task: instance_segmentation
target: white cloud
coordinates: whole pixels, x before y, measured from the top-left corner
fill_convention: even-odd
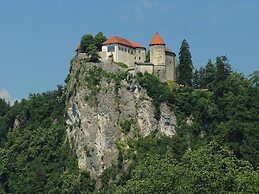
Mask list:
[[[0,90],[0,98],[5,99],[8,103],[9,101],[11,105],[16,101],[14,100],[18,100],[16,99],[12,96],[11,95],[6,89],[2,88]]]

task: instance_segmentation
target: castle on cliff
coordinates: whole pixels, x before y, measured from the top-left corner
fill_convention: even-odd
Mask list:
[[[116,36],[113,36],[104,42],[102,44],[102,51],[98,52],[102,62],[109,61],[113,61],[116,63],[122,62],[128,66],[128,72],[134,75],[139,72],[147,72],[156,76],[162,81],[170,80],[175,81],[176,79],[176,57],[175,53],[170,50],[167,46],[159,34],[160,33],[156,33],[151,41],[149,45],[150,57],[149,61],[146,60],[146,48],[139,44],[131,41],[127,39]]]

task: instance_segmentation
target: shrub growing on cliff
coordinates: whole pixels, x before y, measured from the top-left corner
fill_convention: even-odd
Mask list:
[[[98,51],[102,50],[101,49],[101,43],[105,41],[106,39],[102,32],[99,32],[94,38],[93,35],[89,34],[86,34],[82,36],[80,44],[80,52],[85,53],[88,57],[88,61],[91,62],[95,62],[93,63],[99,62],[99,58]]]
[[[89,46],[94,43],[94,37],[90,34],[86,34],[82,36],[80,44],[80,51],[83,53],[87,53],[88,49]]]

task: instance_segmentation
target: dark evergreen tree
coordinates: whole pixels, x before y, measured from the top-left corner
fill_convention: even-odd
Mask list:
[[[210,59],[205,67],[202,86],[203,88],[212,89],[213,85],[213,82],[215,78],[216,68],[214,64],[213,64],[211,60]]]
[[[205,67],[202,67],[198,70],[199,88],[204,89],[212,89],[213,87],[216,72],[216,68],[214,64],[213,64],[210,59]],[[193,80],[194,78],[193,82],[195,83],[195,79],[197,79],[196,75],[194,75]]]
[[[0,98],[0,117],[4,115],[9,109],[9,105],[5,100]]]
[[[186,86],[191,86],[192,84],[193,67],[191,54],[189,49],[189,45],[187,41],[184,39],[180,48],[179,57],[179,64],[177,68],[177,82]]]
[[[216,65],[215,82],[217,83],[224,80],[229,76],[231,72],[231,68],[229,63],[228,62],[227,56],[221,56],[216,58]]]

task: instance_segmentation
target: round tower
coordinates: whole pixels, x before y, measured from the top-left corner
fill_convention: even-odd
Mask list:
[[[163,40],[159,34],[157,33],[156,33],[153,38],[149,45],[150,47],[150,63],[154,64],[153,72],[154,74],[155,75],[160,78],[161,81],[165,81],[166,79],[166,65],[165,48],[165,44]]]
[[[160,33],[156,33],[151,41],[149,45],[150,47],[150,63],[154,64],[155,65],[165,65],[165,44],[163,40],[159,34]]]

